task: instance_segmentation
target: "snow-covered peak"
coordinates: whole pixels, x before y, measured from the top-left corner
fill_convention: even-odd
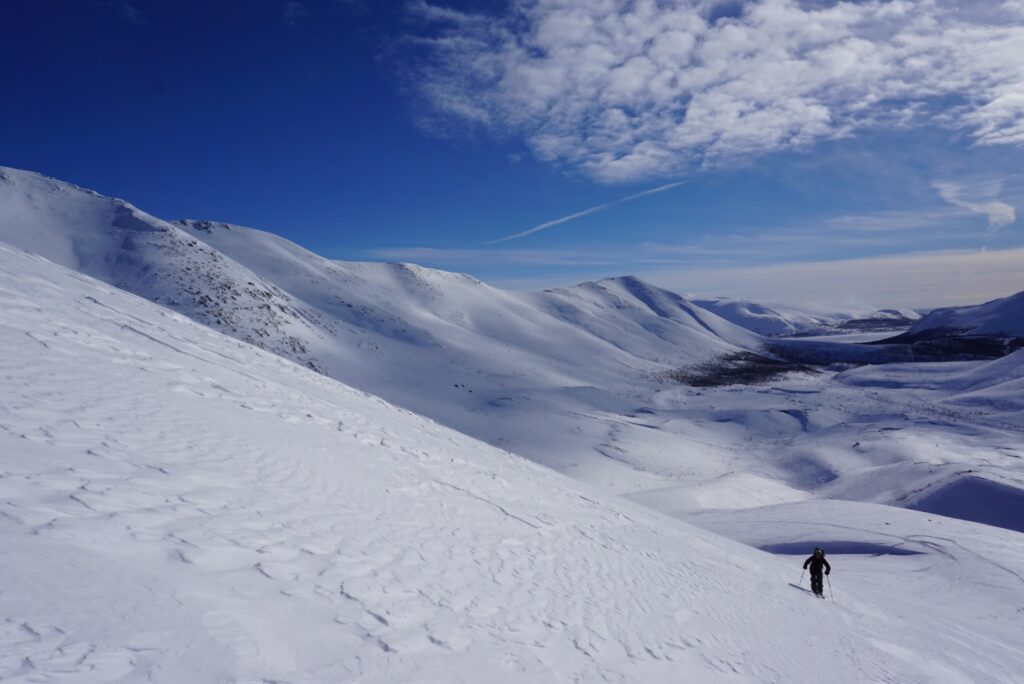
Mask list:
[[[566,303],[575,303],[586,308],[590,314],[607,317],[623,317],[647,330],[659,334],[671,329],[662,327],[670,322],[707,337],[715,343],[723,342],[745,348],[760,346],[759,336],[742,327],[734,324],[703,308],[681,295],[656,286],[632,275],[583,283],[570,288],[548,291],[542,294],[550,299]]]
[[[315,363],[309,354],[310,340],[318,336],[298,302],[276,286],[175,225],[155,217],[122,200],[107,197],[35,173],[4,169],[4,180],[0,182],[0,241],[42,256],[54,262],[166,306],[210,326],[313,367]]]
[[[141,211],[125,201],[106,197],[92,191],[36,173],[0,167],[0,239],[47,258],[70,268],[92,271],[98,277],[109,276],[109,254],[128,232],[168,232],[169,225]]]
[[[37,172],[0,166],[0,186],[7,186],[11,188],[28,194],[37,193],[46,193],[70,195],[75,194],[90,195],[97,198],[106,198],[95,191],[81,187],[69,182],[60,180]]]

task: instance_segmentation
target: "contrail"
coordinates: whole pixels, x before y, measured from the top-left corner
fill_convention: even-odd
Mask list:
[[[497,244],[521,238],[561,224],[576,220],[592,214],[600,212],[617,205],[669,190],[685,183],[687,181],[676,181],[615,200],[597,205],[563,217],[541,223],[526,230],[485,243],[481,246]]]
[[[584,210],[556,219],[545,222],[518,233],[492,241],[484,243],[486,245],[491,245],[516,239],[527,236],[554,226],[575,220],[604,210],[619,202],[611,202],[594,206]]]
[[[684,184],[687,181],[678,181],[667,184],[634,194],[621,199],[613,204],[628,202],[637,199],[669,190]]]

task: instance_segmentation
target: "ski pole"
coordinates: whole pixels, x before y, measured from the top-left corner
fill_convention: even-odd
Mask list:
[[[830,596],[834,603],[834,593],[831,587],[829,576],[827,573],[825,576],[827,581],[830,594]]]
[[[806,568],[802,570],[802,571],[799,583],[800,586],[802,586],[802,581],[803,577],[806,572]]]

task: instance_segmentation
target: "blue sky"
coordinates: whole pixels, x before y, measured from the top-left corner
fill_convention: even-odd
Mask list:
[[[1024,2],[846,2],[819,0],[695,1],[538,0],[530,3],[327,0],[8,0],[0,6],[0,164],[34,170],[126,199],[161,218],[211,218],[271,230],[332,258],[405,260],[469,273],[501,286],[534,289],[629,272],[680,291],[825,305],[926,306],[972,302],[1024,290],[1024,236],[1018,218],[1024,197]]]

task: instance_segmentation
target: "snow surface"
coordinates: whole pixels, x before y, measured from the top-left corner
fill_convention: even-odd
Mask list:
[[[7,247],[0,247],[0,338],[6,353],[0,359],[4,390],[0,432],[4,461],[0,483],[3,587],[0,593],[0,677],[7,681],[563,682],[567,681],[932,682],[974,671],[936,648],[926,659],[905,656],[921,642],[877,604],[821,605],[786,586],[795,565],[601,493],[194,323],[141,299]],[[981,664],[998,682],[1021,668],[1020,650]]]
[[[1024,669],[1019,631],[1024,478],[1024,351],[991,362],[895,363],[889,346],[853,346],[846,337],[770,341],[811,357],[885,364],[788,374],[760,384],[699,388],[675,384],[668,372],[762,349],[766,340],[683,297],[627,276],[532,295],[500,291],[468,276],[405,265],[329,261],[271,233],[204,221],[164,222],[126,203],[37,175],[3,168],[0,172],[0,244],[0,331],[6,353],[0,359],[0,530],[4,535],[0,679],[91,681],[481,681],[703,681],[1013,682]],[[846,552],[853,597],[824,610],[786,586],[812,540]],[[913,544],[915,554],[867,560],[863,550],[893,547],[880,532],[907,539],[934,534],[937,520],[946,541]],[[679,519],[777,553],[771,556],[679,523]],[[941,605],[933,599],[953,566],[963,568]],[[745,527],[768,509],[775,523]],[[936,625],[957,625],[931,641]]]
[[[811,547],[824,546],[832,569],[826,591],[834,590],[834,603],[841,611],[831,629],[851,630],[861,618],[871,615],[886,621],[886,632],[864,635],[876,647],[921,670],[931,682],[1019,682],[1024,662],[1019,626],[1024,610],[1020,597],[1024,586],[1024,549],[1018,533],[886,506],[840,501],[810,501],[728,513],[712,512],[690,516],[689,521],[779,555],[797,569]],[[903,635],[900,644],[891,640],[891,632]]]

